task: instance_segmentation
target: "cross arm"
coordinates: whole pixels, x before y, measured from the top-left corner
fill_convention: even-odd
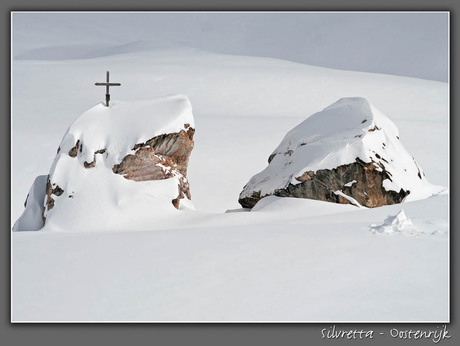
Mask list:
[[[102,83],[96,82],[95,85],[98,86],[121,86],[121,83],[105,83],[107,82]]]

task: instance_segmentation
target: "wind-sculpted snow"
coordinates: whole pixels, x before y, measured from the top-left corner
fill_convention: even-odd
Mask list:
[[[24,204],[25,209],[21,216],[14,224],[13,231],[35,231],[43,227],[43,223],[42,219],[46,192],[47,175],[41,175],[36,177],[35,181],[30,189]]]
[[[427,181],[425,174],[401,143],[398,130],[394,123],[364,98],[355,97],[341,99],[323,110],[312,115],[289,132],[268,159],[269,165],[263,171],[251,178],[240,195],[239,200],[244,207],[253,207],[259,199],[269,195],[309,198],[341,203],[350,203],[360,206],[375,207],[428,197],[441,191],[442,187],[434,186]]]
[[[416,232],[416,228],[413,224],[409,217],[408,218],[402,209],[397,215],[389,215],[381,225],[377,225],[373,224],[369,226],[372,233],[379,233],[390,234],[395,233],[412,234]]]

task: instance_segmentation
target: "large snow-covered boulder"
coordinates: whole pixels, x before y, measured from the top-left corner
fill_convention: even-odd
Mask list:
[[[355,97],[341,99],[323,110],[309,117],[289,132],[268,159],[269,165],[261,172],[251,178],[239,196],[239,203],[244,207],[251,208],[262,198],[269,195],[306,198],[345,204],[351,204],[359,206],[374,207],[398,203],[407,200],[425,198],[441,191],[442,187],[432,185],[427,180],[424,173],[401,143],[397,126],[364,98]]]
[[[113,101],[109,107],[99,104],[87,111],[74,121],[65,134],[58,149],[57,154],[46,181],[34,184],[35,191],[43,189],[41,223],[35,220],[33,224],[59,230],[68,228],[85,230],[90,229],[126,229],[134,225],[146,224],[183,208],[193,208],[187,176],[187,169],[189,157],[194,145],[193,136],[195,131],[191,105],[186,96],[176,95],[157,99],[128,102]],[[22,230],[20,226],[14,230]]]

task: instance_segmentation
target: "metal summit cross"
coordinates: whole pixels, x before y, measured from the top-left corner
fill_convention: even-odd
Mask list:
[[[121,86],[121,84],[119,83],[110,83],[109,80],[109,71],[107,71],[106,74],[106,81],[105,83],[101,82],[96,82],[95,85],[98,86],[106,86],[106,106],[109,107],[110,96],[109,89],[110,86]]]

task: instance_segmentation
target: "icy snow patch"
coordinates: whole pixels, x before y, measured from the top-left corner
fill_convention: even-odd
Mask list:
[[[336,195],[339,195],[346,199],[352,204],[358,207],[362,207],[361,204],[352,197],[347,195],[341,191],[339,190],[335,191],[332,192]]]
[[[357,182],[356,180],[352,180],[352,181],[345,184],[343,185],[346,187],[351,187],[354,183],[358,183]]]

